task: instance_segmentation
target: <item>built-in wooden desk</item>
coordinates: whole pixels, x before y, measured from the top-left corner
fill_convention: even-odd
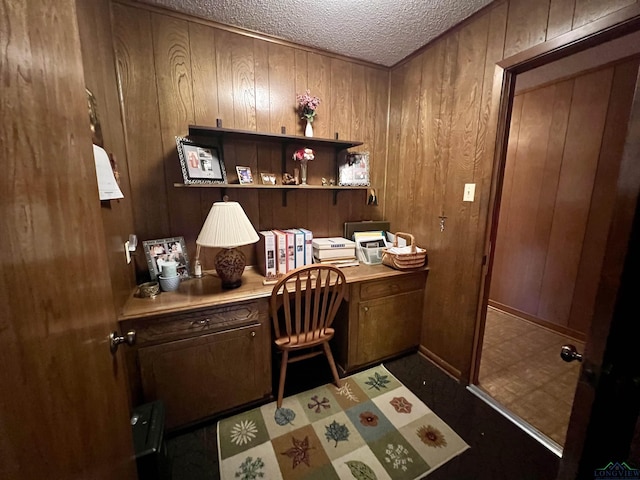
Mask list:
[[[246,268],[242,286],[232,290],[222,290],[219,278],[209,271],[202,278],[183,281],[177,291],[160,293],[156,298],[139,298],[132,293],[119,317],[121,331],[136,330],[136,344],[125,352],[133,405],[161,399],[166,405],[166,425],[169,429],[186,426],[233,408],[272,397],[271,352],[271,329],[267,302],[274,285],[264,285],[262,276],[252,268]],[[332,348],[337,362],[344,373],[416,348],[419,344],[424,292],[428,268],[410,272],[397,271],[382,265],[362,265],[343,269],[350,287],[348,297],[335,322],[336,334]]]

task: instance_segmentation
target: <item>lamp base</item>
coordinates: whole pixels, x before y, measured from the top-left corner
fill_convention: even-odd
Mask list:
[[[246,257],[238,248],[230,248],[228,249],[222,249],[216,256],[214,260],[214,266],[218,275],[222,282],[222,288],[227,289],[232,289],[241,286],[242,282],[241,278],[246,264]]]

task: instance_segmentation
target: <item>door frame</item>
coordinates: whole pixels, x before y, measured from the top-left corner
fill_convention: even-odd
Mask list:
[[[495,67],[493,90],[495,94],[494,106],[497,110],[497,128],[489,206],[485,238],[483,276],[480,287],[470,375],[470,384],[476,385],[478,380],[495,247],[495,242],[500,211],[500,201],[503,185],[516,75],[636,31],[640,30],[640,4],[636,3],[615,13],[501,61]],[[607,256],[616,257],[617,265],[602,268],[597,298],[604,301],[605,307],[593,315],[600,315],[600,325],[591,330],[591,338],[597,338],[597,345],[587,345],[579,386],[586,390],[586,377],[591,374],[590,369],[595,367],[599,373],[605,354],[613,346],[606,342],[611,325],[619,320],[619,303],[626,300],[618,298],[618,286],[623,293],[624,283],[618,283],[624,266],[627,277],[630,263],[637,262],[637,254],[632,253],[625,258],[630,231],[637,200],[637,185],[631,184],[631,192],[621,192],[619,184],[616,199],[617,204],[607,244]],[[600,388],[595,393],[591,387],[591,394],[584,397],[577,409],[573,409],[559,478],[574,478],[579,469],[585,470],[585,454],[590,451],[586,418],[590,417],[595,396],[602,393]],[[631,156],[638,151],[638,141],[628,134],[625,143],[623,158],[631,162]],[[630,119],[635,119],[636,128],[640,121],[640,107],[638,82]],[[617,213],[626,221],[626,229],[615,225]],[[618,275],[612,283],[610,277],[612,273]],[[590,432],[594,432],[594,427],[589,424]],[[618,451],[625,447],[618,445]],[[625,458],[612,459],[621,461]],[[623,173],[624,164],[620,167]],[[618,256],[614,251],[618,249]]]

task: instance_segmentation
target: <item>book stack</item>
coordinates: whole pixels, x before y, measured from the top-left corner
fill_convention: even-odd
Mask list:
[[[256,245],[257,267],[265,277],[266,280],[275,282],[279,277],[296,268],[313,263],[312,245],[313,235],[310,230],[302,228],[293,228],[291,229],[283,229],[265,230],[259,232],[259,240]]]
[[[338,267],[357,266],[359,262],[356,256],[355,242],[341,237],[332,237],[328,238],[320,238],[314,239],[312,243],[313,249],[313,259],[314,263],[330,264]]]

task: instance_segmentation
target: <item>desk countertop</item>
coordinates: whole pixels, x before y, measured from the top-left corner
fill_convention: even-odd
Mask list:
[[[269,297],[273,288],[273,284],[263,285],[264,277],[255,269],[248,267],[245,271],[242,278],[243,282],[241,286],[235,289],[227,290],[222,289],[219,277],[212,271],[205,271],[203,278],[194,278],[183,281],[177,290],[173,292],[162,292],[154,298],[141,298],[136,296],[134,291],[125,304],[119,316],[119,321],[148,317],[160,314],[165,314],[218,306],[235,302],[251,300]],[[348,283],[362,282],[371,280],[391,278],[395,276],[405,275],[412,272],[395,270],[384,265],[370,265],[363,264],[359,266],[343,268]],[[428,266],[423,269],[428,271]]]

